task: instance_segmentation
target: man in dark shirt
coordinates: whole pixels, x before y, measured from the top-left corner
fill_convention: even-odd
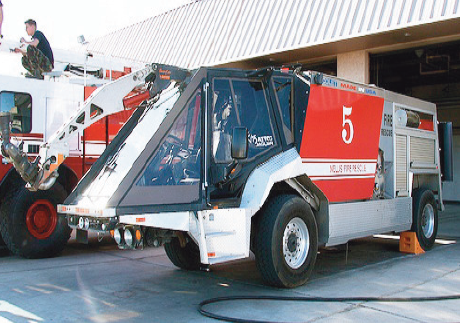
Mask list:
[[[23,67],[31,73],[26,77],[33,77],[43,79],[43,72],[50,72],[54,66],[54,59],[52,50],[48,41],[42,32],[37,30],[36,21],[30,19],[25,22],[27,34],[33,38],[29,43],[23,38],[20,39],[21,43],[27,44],[27,50],[17,49],[14,51],[23,53],[22,63]]]

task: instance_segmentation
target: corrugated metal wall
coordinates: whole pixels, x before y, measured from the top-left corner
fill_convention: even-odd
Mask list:
[[[207,65],[220,64],[342,40],[451,19],[460,17],[460,0],[199,0],[102,37],[90,43],[88,49],[93,52],[137,61],[166,63],[191,68]]]

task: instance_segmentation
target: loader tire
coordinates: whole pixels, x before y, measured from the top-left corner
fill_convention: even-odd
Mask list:
[[[57,182],[50,190],[31,192],[22,186],[11,191],[5,198],[0,209],[0,228],[1,234],[9,250],[16,255],[27,258],[44,258],[56,256],[62,251],[70,237],[71,230],[67,223],[66,218],[58,216],[56,208],[57,204],[61,203],[66,199],[67,194],[63,187]]]
[[[413,222],[411,231],[415,232],[421,248],[426,251],[431,249],[434,245],[438,228],[438,213],[436,201],[433,193],[431,190],[423,189],[418,189],[413,191]]]
[[[309,205],[300,197],[296,195],[277,195],[264,206],[256,227],[254,249],[257,266],[265,283],[276,287],[293,288],[304,284],[308,279],[313,269],[316,259],[318,248],[318,231],[314,215]]]
[[[199,270],[201,265],[200,258],[200,254],[198,246],[192,241],[189,241],[183,249],[181,246],[178,238],[173,238],[170,243],[165,243],[164,247],[167,255],[171,262],[176,266],[182,269],[189,270]]]

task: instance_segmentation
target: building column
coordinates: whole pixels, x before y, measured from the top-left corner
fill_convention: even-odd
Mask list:
[[[337,76],[351,81],[362,83],[369,84],[370,80],[369,75],[369,55],[367,51],[361,50],[362,51],[357,51],[339,54],[338,53],[337,60]]]

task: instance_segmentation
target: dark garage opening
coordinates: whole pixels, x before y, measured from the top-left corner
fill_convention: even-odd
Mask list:
[[[439,121],[453,121],[454,135],[460,135],[460,42],[438,44],[425,47],[419,47],[393,52],[378,54],[370,56],[370,82],[386,89],[432,102],[437,104]]]

